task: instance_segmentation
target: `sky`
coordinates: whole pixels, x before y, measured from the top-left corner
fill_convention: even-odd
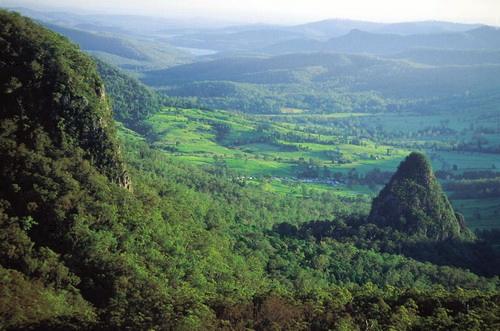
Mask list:
[[[0,0],[0,5],[7,6],[22,6],[41,9],[47,8],[58,9],[85,10],[93,12],[101,12],[123,14],[135,14],[165,17],[189,18],[199,17],[229,21],[280,23],[286,24],[312,21],[333,18],[355,19],[382,22],[392,22],[430,20],[441,20],[457,22],[482,23],[500,26],[500,0]]]

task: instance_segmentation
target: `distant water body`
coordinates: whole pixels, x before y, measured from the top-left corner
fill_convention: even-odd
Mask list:
[[[180,50],[185,51],[195,56],[201,56],[212,55],[218,53],[218,51],[209,49],[192,48],[184,47],[175,47]]]

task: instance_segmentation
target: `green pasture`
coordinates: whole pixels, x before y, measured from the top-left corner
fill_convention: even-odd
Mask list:
[[[453,205],[456,210],[464,215],[466,220],[467,226],[474,230],[479,229],[500,228],[500,198],[490,198],[486,199],[474,199],[452,200]]]
[[[290,111],[280,115],[258,115],[254,116],[209,110],[165,108],[162,112],[153,115],[149,120],[154,132],[151,145],[164,151],[180,161],[200,166],[213,165],[224,167],[241,176],[251,185],[259,185],[270,191],[282,194],[303,195],[312,191],[321,192],[328,191],[346,197],[356,197],[363,196],[368,199],[378,193],[365,186],[332,185],[320,183],[306,182],[294,179],[301,164],[313,164],[331,171],[346,173],[353,169],[362,174],[377,168],[383,171],[395,171],[400,162],[410,153],[410,149],[385,144],[364,138],[354,143],[332,143],[340,137],[333,134],[315,134],[316,142],[292,141],[281,138],[271,142],[258,142],[261,137],[272,134],[282,137],[305,137],[310,138],[312,132],[327,132],[334,121],[348,121],[352,125],[381,126],[387,131],[395,133],[403,131],[414,132],[433,126],[445,126],[457,131],[467,130],[472,120],[482,123],[477,117],[461,114],[454,117],[449,115],[381,114],[315,114]],[[453,170],[457,173],[470,170],[483,170],[500,169],[500,155],[489,153],[446,151],[427,149],[427,153],[435,170]],[[465,215],[470,227],[476,229],[499,227],[500,201],[493,199],[453,200],[454,207]],[[414,138],[415,146],[423,146],[423,142],[444,139],[459,139],[455,137],[425,136]],[[143,139],[132,131],[120,127],[120,135],[133,139]],[[229,128],[222,139],[217,139],[216,125],[222,124]],[[500,142],[500,134],[492,133],[486,137],[492,143]],[[337,162],[333,156],[342,156],[342,162]],[[247,144],[243,141],[256,141]]]
[[[346,171],[355,168],[361,172],[365,172],[377,167],[383,170],[394,171],[401,160],[409,151],[392,148],[388,146],[378,145],[371,142],[365,142],[361,145],[339,144],[302,143],[285,141],[279,141],[280,144],[299,147],[297,151],[289,151],[281,146],[267,143],[254,143],[235,146],[231,146],[231,142],[254,135],[259,135],[258,127],[265,122],[220,111],[209,111],[193,109],[183,110],[168,108],[148,119],[152,125],[157,139],[154,143],[156,147],[168,150],[175,150],[174,155],[185,160],[193,160],[197,163],[212,163],[211,159],[219,158],[224,160],[229,168],[243,174],[281,176],[293,176],[294,164],[312,159],[316,163],[333,171]],[[221,142],[217,142],[215,131],[213,127],[216,123],[225,123],[230,129],[228,135]],[[335,164],[327,153],[340,153],[350,162],[343,164]],[[271,130],[281,133],[285,133],[293,128],[267,123]],[[326,140],[332,140],[336,137],[322,136]],[[339,114],[325,115],[331,117]]]

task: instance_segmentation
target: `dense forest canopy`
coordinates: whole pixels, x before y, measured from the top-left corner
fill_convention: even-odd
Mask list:
[[[448,200],[424,154],[412,153],[402,162],[395,174],[374,170],[361,174],[350,165],[360,159],[371,162],[401,160],[408,150],[381,144],[388,132],[359,125],[357,117],[322,119],[336,123],[329,127],[316,125],[317,118],[298,117],[297,109],[289,109],[285,121],[272,117],[252,117],[239,113],[194,108],[200,100],[163,97],[114,66],[88,56],[67,39],[18,14],[0,10],[0,248],[0,329],[12,330],[430,330],[497,330],[500,324],[498,231],[486,231],[473,236]],[[476,194],[481,194],[499,178],[495,169],[467,172],[450,169],[440,172],[455,195],[474,186]],[[371,195],[341,194],[331,187],[387,184],[371,206]],[[480,136],[464,142],[460,149],[481,148],[482,157],[494,156],[494,145],[482,141]],[[337,58],[331,70],[351,70],[352,61],[382,61],[361,56]],[[443,136],[451,131],[445,121],[438,127],[425,128],[419,135]],[[267,164],[277,172],[284,163],[288,176],[276,186],[277,177],[262,172]],[[403,132],[394,134],[391,139],[408,141],[420,137]],[[492,135],[490,126],[471,129]],[[378,95],[360,93],[359,98],[378,99]],[[348,166],[334,173],[330,167]],[[261,149],[280,154],[255,153]],[[478,182],[488,175],[488,184]],[[175,69],[184,75],[186,68]],[[238,172],[243,166],[249,173]]]

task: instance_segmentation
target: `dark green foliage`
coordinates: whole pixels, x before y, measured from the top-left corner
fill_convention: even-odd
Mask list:
[[[6,298],[18,297],[17,309],[13,308],[15,300],[5,307],[14,311],[6,320],[7,325],[55,325],[77,319],[79,325],[92,322],[95,317],[91,305],[84,301],[76,287],[81,280],[68,265],[81,260],[82,251],[75,246],[75,235],[82,219],[101,213],[96,207],[96,201],[89,193],[105,190],[101,183],[115,182],[126,187],[128,180],[118,148],[110,108],[104,95],[102,83],[91,60],[63,38],[17,15],[0,11],[0,30],[2,51],[0,55],[1,86],[0,139],[0,184],[0,206],[2,242],[1,257],[3,289]]]
[[[454,112],[472,107],[494,106],[499,93],[492,87],[500,83],[499,68],[494,60],[492,64],[486,56],[483,63],[466,65],[452,65],[454,61],[432,66],[413,63],[405,59],[389,59],[367,55],[341,54],[324,52],[312,53],[299,53],[261,57],[237,57],[198,62],[165,69],[145,72],[142,80],[147,84],[160,88],[162,93],[170,97],[196,98],[201,105],[205,107],[240,111],[250,113],[278,113],[284,107],[296,108],[313,113],[360,112],[393,112],[402,110],[424,113],[443,111]]]
[[[9,269],[5,269],[0,266],[0,329],[6,329],[21,328],[28,329],[33,327],[37,327],[41,329],[56,329],[63,326],[66,330],[71,330],[79,328],[83,329],[95,318],[95,314],[89,304],[83,300],[74,288],[68,289],[55,288],[52,286],[45,286],[42,279],[28,279],[21,273],[17,271]]]
[[[432,171],[430,163],[422,153],[411,153],[400,165],[398,169],[389,182],[374,200],[368,220],[373,223],[383,226],[387,226],[412,235],[417,234],[431,239],[440,240],[468,235],[464,221],[457,216]]]
[[[0,72],[1,100],[0,117],[2,124],[13,123],[8,127],[9,135],[16,136],[18,144],[23,144],[28,148],[37,148],[36,133],[43,131],[48,133],[53,144],[61,148],[81,147],[89,159],[112,180],[124,181],[124,169],[118,153],[111,111],[104,94],[104,88],[93,61],[62,37],[31,22],[17,15],[1,12],[0,45],[2,50],[0,60]]]
[[[479,275],[490,277],[500,274],[500,254],[495,248],[498,244],[487,231],[478,240],[467,240],[452,238],[442,241],[436,241],[417,234],[411,235],[394,229],[390,227],[381,227],[371,223],[367,223],[365,217],[357,218],[352,216],[345,219],[338,219],[334,221],[315,221],[303,223],[297,226],[286,223],[281,223],[275,226],[274,230],[282,236],[299,238],[304,240],[313,238],[319,242],[334,240],[339,242],[351,244],[362,250],[374,250],[381,253],[400,254],[413,259],[424,262],[430,262],[437,265],[467,269]],[[416,265],[413,270],[414,275],[421,273]],[[458,268],[453,272],[456,278],[460,278]],[[437,269],[429,273],[433,275],[440,274]]]
[[[391,287],[379,289],[370,284],[362,287],[349,290],[336,287],[330,289],[329,293],[322,297],[306,296],[302,302],[280,297],[272,293],[255,299],[252,303],[239,303],[219,310],[218,315],[223,321],[219,327],[224,330],[232,330],[227,324],[237,329],[278,330],[409,330],[495,330],[499,325],[499,295],[483,294],[460,290],[450,293],[439,290],[432,292],[413,290],[401,290]]]
[[[479,198],[500,197],[500,177],[495,178],[487,179],[463,180],[451,182],[445,184],[445,189],[453,192],[452,197],[464,199],[469,198]]]
[[[107,93],[112,101],[113,108],[115,119],[126,124],[129,127],[135,130],[143,132],[147,129],[143,127],[142,122],[146,117],[159,111],[160,109],[160,99],[154,92],[135,79],[125,74],[116,68],[100,60],[95,59],[99,73],[103,80]]]

